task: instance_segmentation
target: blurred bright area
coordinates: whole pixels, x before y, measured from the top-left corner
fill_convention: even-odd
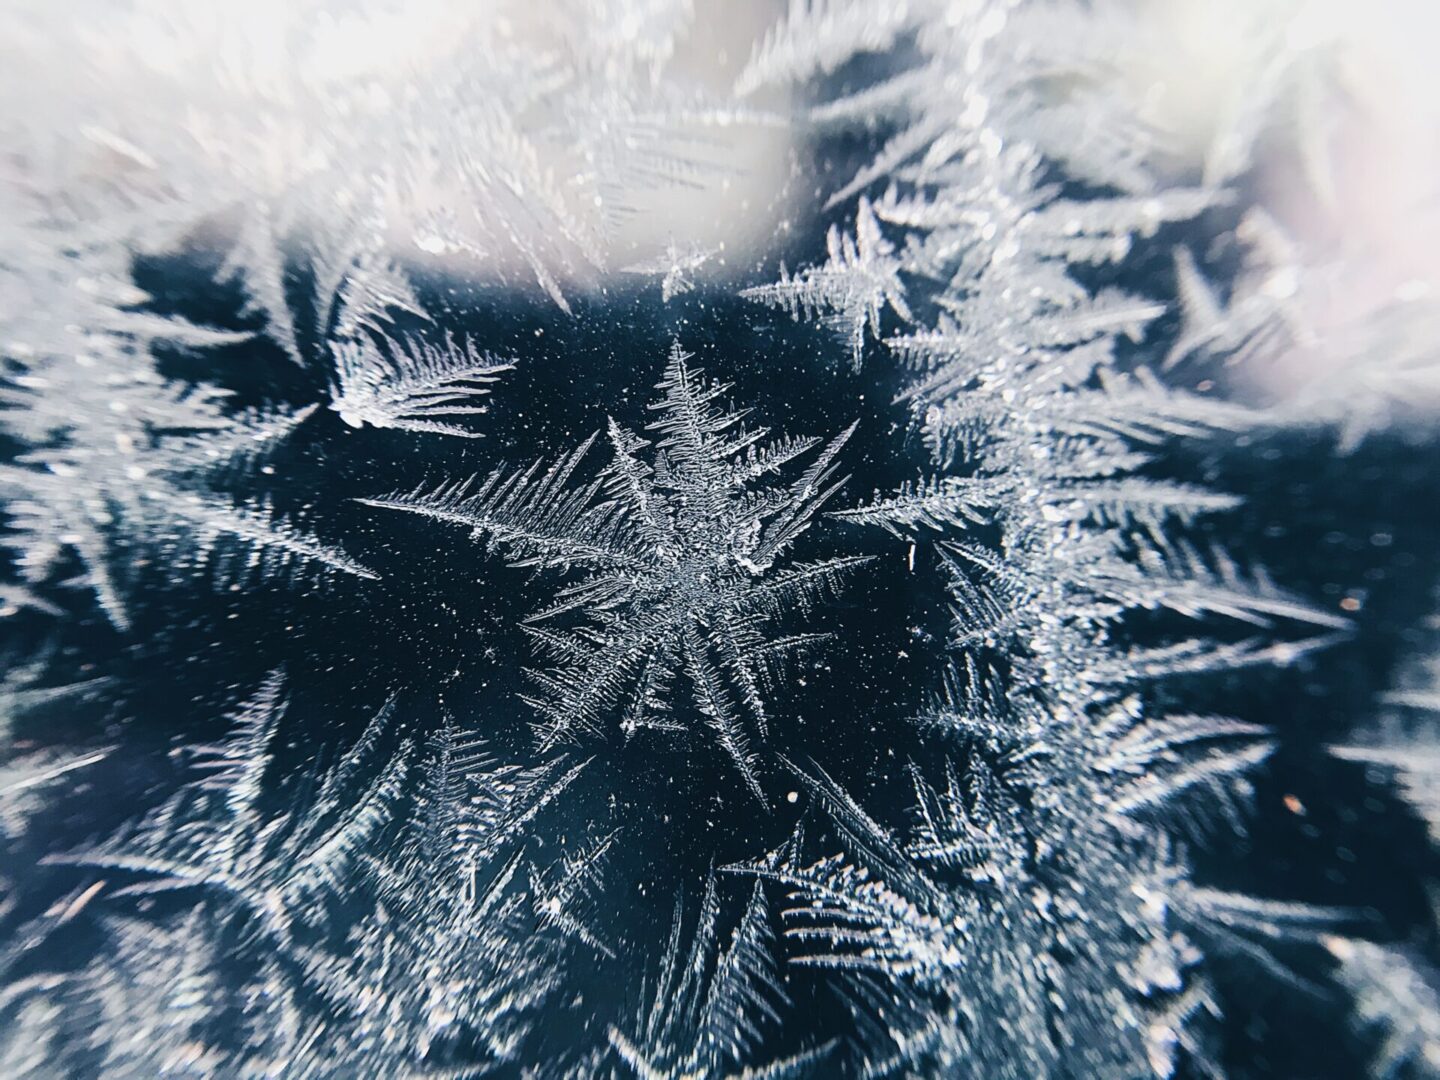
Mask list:
[[[1155,46],[1126,58],[1147,118],[1170,136],[1183,157],[1204,168],[1208,178],[1223,183],[1239,159],[1234,143],[1246,137],[1273,144],[1270,175],[1261,177],[1261,187],[1304,238],[1319,242],[1360,237],[1387,248],[1386,257],[1429,278],[1440,252],[1416,233],[1434,229],[1440,147],[1440,67],[1434,59],[1434,43],[1440,39],[1440,6],[1428,0],[1299,0],[1165,0],[1148,5]]]
[[[1254,200],[1283,230],[1285,252],[1268,251],[1269,275],[1261,286],[1295,331],[1295,348],[1275,351],[1267,363],[1246,365],[1240,376],[1262,400],[1311,394],[1323,410],[1325,396],[1381,390],[1365,381],[1385,380],[1391,393],[1418,393],[1417,405],[1440,410],[1440,390],[1432,377],[1407,383],[1406,356],[1375,356],[1374,350],[1435,353],[1436,303],[1440,298],[1440,72],[1433,55],[1440,33],[1440,5],[1422,0],[1159,0],[1146,6],[1151,38],[1125,60],[1144,117],[1169,138],[1180,162],[1215,184],[1242,183],[1244,200]]]
[[[425,0],[373,4],[264,0],[242,3],[20,3],[5,14],[6,38],[0,48],[8,89],[0,123],[17,187],[46,198],[103,187],[105,173],[155,197],[151,222],[121,222],[136,246],[165,246],[165,237],[206,222],[205,215],[257,208],[290,239],[325,244],[327,231],[389,235],[397,259],[440,262],[453,272],[514,283],[537,275],[553,295],[595,284],[597,273],[657,257],[675,242],[716,254],[715,267],[750,257],[771,238],[784,214],[793,135],[778,101],[763,111],[733,108],[729,87],[775,12],[761,0],[700,4]]]
[[[9,89],[0,116],[12,188],[94,212],[106,177],[121,176],[154,201],[109,218],[132,250],[155,249],[209,227],[274,231],[273,242],[305,245],[319,263],[357,258],[346,245],[359,235],[388,237],[390,256],[480,281],[542,287],[558,301],[635,265],[708,273],[752,270],[793,223],[825,202],[817,167],[806,157],[817,129],[804,104],[775,86],[756,96],[734,95],[737,76],[786,6],[761,0],[695,0],[694,4],[424,0],[363,5],[279,0],[208,4],[139,0],[129,3],[12,2],[0,55]],[[1440,5],[1428,0],[1137,0],[1117,5],[1130,47],[1102,58],[1118,101],[1151,129],[1174,182],[1236,188],[1281,227],[1295,251],[1265,250],[1261,292],[1294,331],[1296,346],[1244,375],[1266,396],[1345,374],[1368,344],[1356,328],[1392,304],[1421,302],[1440,289],[1440,232],[1434,178],[1440,174],[1440,74],[1431,54],[1440,31]],[[978,0],[857,5],[856,12],[883,25],[966,26]],[[867,137],[883,139],[894,112],[871,123]]]

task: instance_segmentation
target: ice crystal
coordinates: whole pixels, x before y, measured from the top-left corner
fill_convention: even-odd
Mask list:
[[[274,969],[240,985],[225,970],[226,942],[214,925],[204,904],[165,924],[116,914],[104,918],[107,948],[68,990],[80,1008],[98,1011],[92,1022],[106,1025],[118,1034],[104,1048],[97,1068],[104,1074],[124,1075],[150,1072],[185,1076],[228,1071],[265,1072],[293,1056],[302,1033],[293,995]],[[208,1034],[215,1022],[223,1018],[242,1037],[219,1040]]]
[[[1411,660],[1402,676],[1404,688],[1395,688],[1381,697],[1382,714],[1352,742],[1330,746],[1330,751],[1342,760],[1356,762],[1394,778],[1404,799],[1427,825],[1432,843],[1440,844],[1440,655],[1425,655]]]
[[[872,1074],[1043,1075],[1079,1061],[1100,1073],[1173,1072],[1177,1045],[1203,1056],[1203,1047],[1183,1025],[1192,1009],[1177,1005],[1207,995],[1197,941],[1271,965],[1264,944],[1314,932],[1330,915],[1297,905],[1273,904],[1189,886],[1170,846],[1143,824],[1154,813],[1167,814],[1198,783],[1229,799],[1228,781],[1264,758],[1269,749],[1252,726],[1200,717],[1137,724],[1129,714],[1117,741],[1114,721],[1087,734],[1035,713],[986,722],[961,708],[972,749],[937,790],[915,773],[915,824],[906,840],[878,824],[823,772],[799,772],[843,853],[813,857],[805,831],[767,859],[738,868],[787,885],[791,902],[784,912],[802,952],[795,962],[886,981],[878,998],[856,991],[854,1007],[862,1018],[873,1010],[889,1018],[890,1034],[871,1051],[888,1064]],[[1113,1037],[1098,1046],[1083,1033],[1104,1023]],[[963,1003],[956,1012],[934,1011],[942,1000]]]
[[[539,462],[516,474],[497,469],[487,477],[363,502],[464,526],[499,545],[512,565],[582,571],[582,575],[557,592],[554,604],[528,618],[525,626],[554,666],[532,672],[540,745],[602,735],[617,727],[628,736],[644,729],[679,730],[668,701],[670,684],[683,671],[710,738],[727,755],[757,799],[765,801],[751,734],[765,739],[768,725],[764,691],[785,657],[820,640],[814,633],[767,639],[760,629],[793,608],[808,609],[864,559],[834,558],[814,563],[787,563],[784,555],[845,480],[835,478],[837,457],[854,426],[829,442],[799,477],[784,487],[769,479],[819,444],[819,440],[784,438],[765,443],[766,429],[746,431],[739,415],[714,404],[729,387],[708,383],[677,343],[672,349],[653,409],[661,415],[645,429],[657,433],[653,465],[640,456],[652,443],[610,419],[607,432],[613,460],[599,476],[578,488],[568,484],[595,437],[543,472]]]
[[[762,1027],[780,1023],[778,1008],[788,1005],[776,965],[765,897],[758,883],[728,946],[719,948],[717,930],[719,905],[714,877],[709,878],[688,951],[683,945],[684,903],[678,901],[668,943],[655,983],[637,1017],[635,1033],[629,1036],[613,1025],[607,1034],[617,1056],[635,1077],[684,1076],[704,1080],[760,1076],[775,1080],[814,1075],[830,1048],[824,1046],[760,1065],[749,1064],[762,1040]]]
[[[1334,298],[1357,288],[1355,261],[1345,249],[1306,251],[1275,219],[1261,209],[1252,209],[1234,230],[1243,251],[1242,264],[1223,300],[1186,248],[1176,251],[1176,274],[1184,324],[1165,361],[1168,367],[1208,356],[1273,372],[1304,371],[1292,393],[1277,404],[1277,412],[1303,423],[1323,422],[1338,427],[1342,448],[1353,449],[1369,435],[1413,419],[1431,408],[1440,393],[1440,356],[1433,346],[1433,329],[1440,315],[1432,288],[1419,280],[1400,284],[1390,295],[1364,296],[1337,309]]]
[[[313,916],[327,900],[343,891],[348,874],[367,843],[384,825],[400,793],[408,756],[402,751],[367,784],[353,788],[355,771],[375,741],[369,736],[345,765],[326,775],[306,812],[266,815],[262,804],[263,785],[277,728],[285,712],[282,677],[277,672],[230,716],[232,729],[222,742],[194,747],[191,767],[201,775],[148,815],[100,845],[52,857],[52,861],[134,874],[142,879],[130,888],[148,893],[197,888],[237,907],[282,946],[289,944],[295,919]],[[372,727],[383,725],[390,711],[389,705],[372,720]]]
[[[347,1017],[344,1052],[361,1068],[397,1059],[419,1065],[435,1046],[459,1039],[476,1039],[490,1060],[511,1060],[539,1005],[559,984],[555,966],[561,937],[530,913],[515,849],[522,847],[529,821],[571,784],[584,766],[556,761],[534,770],[499,765],[480,744],[447,724],[432,738],[404,834],[380,853],[363,855],[360,876],[374,906],[351,926],[343,953],[313,952],[308,961],[312,974]],[[570,915],[583,886],[565,874],[553,901],[552,923]]]
[[[1239,822],[1247,788],[1242,778],[1271,752],[1264,728],[1238,719],[1156,713],[1150,699],[1108,688],[1113,634],[1130,612],[1164,609],[1184,617],[1341,630],[1345,622],[1278,591],[1261,571],[1245,576],[1222,550],[1204,556],[1175,532],[1237,503],[1225,494],[1145,476],[1153,445],[1253,426],[1262,418],[1224,402],[1172,391],[1146,368],[1120,364],[1120,339],[1139,342],[1165,305],[1110,289],[1089,289],[1079,268],[1117,262],[1167,222],[1186,220],[1226,200],[1214,190],[1156,189],[1123,169],[1088,163],[1109,185],[1141,192],[1073,200],[1044,179],[1054,128],[1010,115],[1046,62],[1014,53],[1011,35],[1030,18],[1067,17],[1063,6],[1012,17],[1007,4],[979,5],[944,28],[924,27],[921,50],[964,66],[968,108],[930,107],[921,83],[904,80],[855,95],[869,107],[903,85],[912,122],[835,200],[887,182],[875,208],[860,194],[857,228],[887,260],[900,315],[935,310],[935,325],[888,339],[888,348],[917,373],[906,392],[937,463],[948,470],[838,517],[904,535],[975,530],[988,541],[950,541],[941,549],[952,574],[954,644],[970,656],[931,722],[956,740],[939,789],[916,771],[916,826],[907,839],[877,823],[819,768],[799,771],[844,853],[810,855],[804,831],[769,858],[742,867],[789,887],[791,935],[810,946],[799,962],[882,980],[883,989],[855,995],[857,1018],[885,1019],[891,1049],[871,1056],[873,1074],[1051,1075],[1063,1067],[1098,1074],[1174,1073],[1182,1052],[1203,1065],[1205,1045],[1186,1024],[1218,1009],[1204,983],[1205,952],[1236,952],[1282,975],[1263,945],[1322,926],[1327,913],[1191,886],[1173,835],[1201,830],[1218,811]],[[807,71],[835,68],[844,16],[820,7],[791,12],[785,68]],[[1250,655],[1196,645],[1187,647],[1188,671],[1219,670]],[[803,62],[796,19],[810,19],[817,54]],[[864,304],[865,288],[853,277],[830,305]],[[878,242],[878,219],[906,233],[904,243]],[[922,310],[906,282],[938,282]],[[858,259],[833,245],[825,276]],[[823,313],[818,293],[792,289],[811,314]],[[1113,1034],[1102,1046],[1085,1036],[1102,1025]],[[1061,63],[1084,68],[1083,46]],[[852,105],[824,106],[837,119]],[[1057,35],[1022,38],[1054,46]],[[853,51],[872,47],[856,32]]]
[[[860,367],[866,334],[879,336],[882,312],[887,305],[899,318],[908,321],[912,318],[898,274],[903,264],[895,255],[895,246],[884,237],[868,199],[859,199],[854,237],[840,233],[833,225],[827,237],[829,260],[824,266],[807,270],[792,278],[782,273],[779,283],[749,288],[742,293],[746,298],[782,307],[798,318],[802,314],[818,318],[849,344],[854,365]]]
[[[675,297],[694,290],[695,285],[694,275],[717,253],[711,250],[704,250],[694,246],[682,248],[672,239],[661,256],[626,267],[624,272],[641,275],[661,277],[661,291],[662,301],[667,304]]]
[[[1440,1075],[1440,994],[1436,987],[1436,976],[1429,966],[1407,955],[1404,950],[1353,939],[1328,937],[1327,946],[1340,963],[1338,981],[1355,997],[1355,1019],[1360,1030],[1378,1029],[1380,1040],[1371,1063],[1371,1075],[1380,1079],[1403,1075],[1428,1076]]]
[[[476,351],[471,343],[460,344],[448,337],[438,346],[416,338],[379,342],[369,338],[339,342],[335,348],[337,388],[331,407],[352,427],[371,426],[473,438],[482,434],[459,425],[449,418],[482,415],[487,408],[472,401],[489,394],[488,385],[513,366]]]
[[[222,407],[224,393],[212,387],[176,384],[160,377],[148,352],[94,356],[85,353],[31,360],[0,389],[0,427],[30,447],[14,461],[0,466],[0,486],[10,494],[7,508],[13,530],[5,542],[17,552],[20,571],[34,584],[47,582],[66,551],[73,551],[84,565],[87,582],[109,619],[123,629],[131,621],[125,592],[132,585],[117,568],[140,560],[115,558],[114,548],[197,569],[212,568],[221,581],[244,580],[256,573],[267,578],[306,566],[373,578],[373,574],[339,550],[307,535],[258,497],[239,503],[206,488],[204,479],[230,464],[251,461],[314,411],[227,414]]]

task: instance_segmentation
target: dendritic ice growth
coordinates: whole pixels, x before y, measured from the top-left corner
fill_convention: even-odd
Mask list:
[[[758,0],[216,1],[13,0],[0,20],[0,1077],[519,1077],[523,1080],[1405,1076],[1440,1075],[1440,703],[1434,599],[1439,594],[1440,234],[1432,14],[1424,0]]]
[[[596,478],[573,488],[569,482],[597,435],[544,471],[540,462],[520,472],[495,471],[485,477],[362,502],[464,527],[501,550],[511,565],[580,573],[556,592],[554,604],[528,617],[524,626],[553,666],[531,671],[540,748],[620,730],[628,737],[640,731],[684,732],[670,702],[673,681],[683,672],[710,739],[724,752],[756,798],[765,803],[752,736],[764,739],[769,731],[764,689],[778,678],[785,658],[824,639],[819,633],[766,637],[765,627],[792,609],[807,611],[867,559],[853,557],[792,564],[786,553],[846,480],[836,477],[838,457],[854,426],[832,439],[788,486],[774,479],[788,464],[819,447],[820,439],[784,437],[766,442],[767,429],[746,430],[740,415],[715,404],[730,387],[709,383],[676,342],[650,409],[660,415],[644,429],[655,434],[652,463],[641,456],[653,443],[610,419],[606,434],[613,460]]]

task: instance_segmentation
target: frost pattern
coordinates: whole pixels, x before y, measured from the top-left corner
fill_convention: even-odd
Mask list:
[[[662,255],[624,268],[626,273],[661,277],[661,301],[668,304],[673,298],[689,292],[695,288],[695,274],[718,253],[714,250],[706,250],[694,245],[683,247],[672,240]]]
[[[514,366],[478,352],[470,342],[457,343],[448,335],[439,346],[417,338],[377,341],[367,338],[341,342],[335,346],[337,388],[331,407],[352,427],[370,426],[472,438],[482,434],[455,423],[451,418],[483,415],[487,408],[473,402],[489,393],[488,385]]]
[[[1327,945],[1340,963],[1337,979],[1354,997],[1356,1025],[1364,1032],[1378,1034],[1380,1040],[1371,1063],[1371,1075],[1380,1079],[1403,1075],[1426,1076],[1440,1075],[1440,994],[1435,971],[1403,950],[1347,938],[1328,938]]]
[[[0,1010],[21,1002],[23,1012],[54,1002],[69,1011],[59,1031],[102,1025],[118,1035],[100,1045],[77,1038],[50,1059],[124,1076],[137,1071],[189,1070],[315,1076],[417,1070],[478,1045],[489,1063],[512,1061],[541,1004],[560,986],[561,959],[567,949],[604,949],[584,925],[587,897],[598,886],[608,839],[542,872],[524,854],[533,821],[579,777],[586,765],[557,759],[538,767],[505,766],[451,723],[438,729],[418,766],[409,741],[390,732],[395,698],[380,709],[348,752],[331,767],[275,783],[273,753],[287,709],[283,677],[277,672],[228,716],[229,731],[216,743],[185,748],[194,778],[144,818],[97,845],[48,857],[53,866],[97,869],[121,879],[118,888],[101,879],[16,936],[32,950],[104,894],[104,950],[78,971],[31,977],[8,986]],[[155,899],[175,894],[194,898],[182,913],[146,915]],[[295,809],[271,814],[272,802]]]
[[[1282,413],[1299,422],[1335,425],[1343,450],[1355,449],[1367,436],[1398,426],[1414,427],[1440,400],[1440,353],[1434,348],[1434,329],[1440,319],[1440,306],[1424,281],[1404,282],[1391,295],[1373,298],[1357,279],[1356,259],[1349,250],[1309,251],[1263,209],[1253,208],[1234,231],[1243,248],[1242,265],[1223,300],[1187,248],[1176,252],[1177,277],[1184,325],[1166,360],[1167,367],[1210,356],[1265,371],[1306,373],[1293,395],[1281,404]],[[1365,293],[1355,302],[1337,306],[1335,298],[1359,290]]]
[[[1429,657],[1414,666],[1409,679],[1414,685],[1409,689],[1391,691],[1382,698],[1386,713],[1362,741],[1331,747],[1331,752],[1341,759],[1360,763],[1393,775],[1398,783],[1403,797],[1426,824],[1433,843],[1440,843],[1440,677],[1440,657]]]
[[[1371,1075],[1376,1077],[1440,1075],[1440,979],[1430,961],[1403,945],[1383,945],[1348,937],[1330,936],[1324,944],[1338,962],[1336,979],[1351,997],[1353,1026],[1371,1047]],[[1396,688],[1380,696],[1380,716],[1353,742],[1328,748],[1338,759],[1363,765],[1373,779],[1393,781],[1402,799],[1426,825],[1432,849],[1440,842],[1440,667],[1440,658],[1432,651],[1440,624],[1432,615],[1426,626],[1428,649],[1402,663]]]
[[[955,672],[927,722],[942,736],[943,765],[913,767],[914,815],[908,829],[878,823],[817,765],[794,767],[821,814],[767,858],[731,867],[786,886],[788,934],[804,948],[796,963],[847,973],[857,1025],[872,1031],[868,1075],[1174,1075],[1184,1060],[1202,1072],[1219,1070],[1207,1049],[1205,1019],[1219,1014],[1204,959],[1228,952],[1286,979],[1271,945],[1314,941],[1336,914],[1301,905],[1222,892],[1190,882],[1182,838],[1207,832],[1216,816],[1239,826],[1248,788],[1244,778],[1274,747],[1264,727],[1233,718],[1161,712],[1156,689],[1164,678],[1296,657],[1324,644],[1348,625],[1186,538],[1197,520],[1234,507],[1228,495],[1146,475],[1154,446],[1257,426],[1266,418],[1232,403],[1172,389],[1120,346],[1140,342],[1165,305],[1110,288],[1087,288],[1085,269],[1118,262],[1163,226],[1227,203],[1219,189],[1165,188],[1133,167],[1147,152],[1143,139],[1103,159],[1076,159],[1046,112],[1092,104],[1034,88],[1067,72],[1082,100],[1100,56],[1065,35],[1079,7],[974,4],[942,24],[916,23],[921,67],[815,110],[831,123],[861,118],[883,103],[896,111],[900,131],[831,203],[858,196],[855,241],[830,240],[830,262],[754,294],[836,326],[832,312],[845,312],[857,364],[867,328],[913,375],[904,393],[940,471],[836,517],[910,538],[936,531],[951,580]],[[795,5],[786,26],[753,61],[754,79],[834,70],[844,58],[876,47],[847,7]],[[1157,611],[1203,622],[1229,620],[1292,637],[1288,651],[1209,645],[1203,636],[1124,646],[1136,613]],[[1049,178],[1054,160],[1115,194],[1073,199]],[[931,311],[935,323],[885,337],[881,300],[906,324]],[[959,98],[942,88],[948,71],[965,73]]]
[[[373,905],[366,916],[352,923],[341,951],[311,954],[307,962],[329,998],[350,1017],[343,1054],[359,1068],[370,1062],[410,1061],[417,1066],[438,1048],[454,1040],[477,1040],[490,1062],[512,1059],[539,1006],[559,987],[557,961],[563,938],[532,914],[516,849],[533,817],[568,787],[584,767],[558,761],[534,770],[498,765],[483,746],[446,725],[432,740],[403,835],[382,854],[366,854],[360,876]],[[568,914],[579,897],[554,903],[555,915]]]
[[[281,676],[276,673],[230,716],[231,730],[222,742],[193,748],[191,766],[200,776],[147,816],[100,846],[51,857],[51,861],[134,873],[143,879],[130,889],[152,894],[177,889],[200,889],[233,904],[282,947],[289,944],[297,915],[318,910],[341,888],[355,860],[385,824],[400,793],[408,758],[403,750],[359,792],[349,787],[391,711],[387,705],[372,721],[372,727],[345,765],[326,775],[305,812],[266,815],[261,800],[273,739],[285,711]]]
[[[485,740],[485,702],[417,731],[416,686],[390,697],[349,745],[310,756],[277,670],[232,711],[218,739],[171,747],[189,780],[132,823],[0,874],[0,1075],[449,1076],[518,1069],[526,1077],[1219,1076],[1217,959],[1294,986],[1289,956],[1324,945],[1379,1076],[1437,1072],[1437,976],[1418,951],[1340,935],[1347,912],[1207,885],[1187,849],[1244,829],[1251,785],[1285,734],[1214,703],[1239,669],[1297,664],[1356,630],[1215,541],[1237,498],[1189,480],[1168,453],[1282,426],[1333,426],[1341,453],[1397,431],[1425,434],[1440,401],[1437,291],[1424,278],[1375,281],[1365,246],[1390,240],[1342,219],[1302,237],[1280,208],[1246,204],[1275,116],[1293,113],[1294,157],[1322,217],[1341,199],[1331,118],[1341,110],[1344,45],[1303,2],[1230,28],[1242,61],[1196,159],[1187,164],[1116,61],[1152,51],[1144,4],[797,0],[721,84],[685,70],[706,12],[688,1],[338,10],[323,2],[241,8],[84,2],[77,11],[23,0],[5,15],[5,165],[0,171],[0,484],[17,582],[0,582],[0,615],[26,628],[67,614],[60,578],[72,566],[116,631],[132,633],[150,565],[180,587],[203,571],[231,591],[296,571],[374,579],[372,570],[273,509],[263,459],[323,403],[351,428],[476,439],[490,386],[516,362],[447,327],[432,273],[542,292],[552,319],[582,315],[616,272],[653,277],[679,324],[715,305],[714,272],[733,260],[739,297],[821,324],[864,378],[887,369],[931,462],[923,473],[858,505],[832,510],[851,427],[827,443],[750,429],[676,343],[643,435],[608,421],[609,464],[583,478],[594,435],[558,460],[360,501],[463,527],[513,567],[535,570],[550,599],[522,623],[542,659],[530,675],[537,748],[516,762]],[[948,581],[948,668],[918,723],[922,760],[872,762],[867,790],[842,785],[775,705],[792,656],[821,642],[811,614],[894,539]],[[630,838],[608,821],[635,791],[587,792],[593,761],[557,753],[618,732],[660,760],[686,735],[710,741],[760,805],[783,768],[807,804],[789,841],[709,874],[692,924],[681,891],[668,937],[622,1009],[576,989],[632,960],[598,912],[633,902]],[[124,680],[101,674],[51,685],[56,653],[27,646],[0,681],[0,843],[18,856],[41,826],[67,828],[67,797],[125,771]],[[632,240],[680,192],[730,186],[739,130],[873,143],[829,192],[799,270],[738,259],[711,235]],[[1328,749],[1397,791],[1440,838],[1434,664],[1406,671],[1372,727]],[[157,255],[199,259],[256,335],[192,324],[141,287]],[[240,352],[318,390],[290,404],[240,410],[219,385]],[[104,741],[55,746],[38,718],[112,694]],[[849,1024],[837,1039],[791,1039],[795,984],[842,1002]],[[825,516],[875,554],[796,562],[796,541]],[[722,883],[740,883],[749,899],[722,943]],[[212,383],[170,374],[199,359],[218,370]],[[765,754],[780,723],[796,760]],[[903,741],[876,721],[875,750]]]
[[[746,298],[782,307],[798,318],[803,314],[818,319],[849,344],[855,367],[860,367],[867,330],[872,337],[880,332],[881,314],[887,306],[901,319],[908,321],[912,318],[898,274],[903,265],[895,255],[895,247],[884,237],[868,199],[859,200],[854,237],[842,233],[832,225],[826,241],[830,260],[823,266],[807,270],[792,278],[782,273],[779,283],[751,288],[741,292]]]
[[[583,572],[557,592],[553,605],[528,617],[525,627],[554,666],[532,672],[539,745],[604,735],[617,725],[627,737],[641,730],[684,731],[668,700],[674,678],[684,672],[710,739],[726,754],[758,801],[765,803],[751,734],[764,739],[769,729],[764,694],[786,657],[821,640],[818,634],[766,638],[763,628],[791,609],[807,610],[865,558],[834,558],[814,563],[787,563],[785,554],[839,488],[836,460],[853,427],[830,441],[797,479],[783,487],[772,480],[786,465],[820,445],[817,439],[782,438],[765,443],[766,429],[746,431],[738,415],[714,404],[729,387],[709,383],[676,343],[658,387],[653,465],[639,455],[653,444],[610,419],[607,434],[613,460],[597,478],[575,488],[569,482],[596,435],[544,472],[539,462],[520,472],[495,471],[487,477],[363,501],[458,525],[497,545],[512,565]]]
[[[816,1074],[830,1047],[807,1051],[761,1065],[749,1064],[762,1040],[762,1027],[780,1023],[777,1008],[788,1004],[775,964],[774,946],[764,895],[758,883],[728,946],[718,947],[717,928],[719,908],[714,877],[708,880],[688,952],[683,945],[684,903],[678,901],[669,940],[654,985],[638,1015],[633,1037],[612,1026],[607,1035],[617,1056],[635,1077],[684,1076],[705,1080],[748,1077],[782,1080]]]
[[[0,487],[8,493],[7,512],[13,529],[5,542],[17,552],[19,569],[32,584],[47,583],[68,550],[83,563],[86,582],[109,619],[122,630],[130,625],[125,566],[142,554],[182,568],[212,571],[223,582],[276,577],[305,567],[374,579],[375,575],[339,550],[308,536],[259,497],[238,504],[206,487],[205,480],[221,470],[248,464],[305,419],[314,409],[228,414],[222,408],[224,393],[212,387],[175,384],[160,377],[148,352],[118,352],[102,359],[83,353],[34,359],[0,388],[0,428],[31,447],[13,462],[0,466]]]

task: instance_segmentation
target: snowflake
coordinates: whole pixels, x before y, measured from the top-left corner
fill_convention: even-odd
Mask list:
[[[791,608],[809,609],[865,558],[834,558],[815,563],[780,565],[786,552],[845,481],[835,478],[835,460],[854,426],[827,444],[806,471],[788,486],[760,483],[819,444],[815,439],[784,438],[764,443],[765,430],[746,431],[738,415],[713,404],[729,387],[709,384],[676,343],[658,388],[663,398],[651,406],[661,417],[646,428],[659,434],[653,466],[637,455],[651,443],[611,420],[607,431],[614,459],[599,478],[575,489],[567,484],[595,436],[543,474],[538,464],[517,474],[496,470],[477,485],[473,481],[361,501],[465,526],[503,548],[512,565],[584,570],[584,575],[561,589],[554,604],[527,619],[526,627],[556,666],[534,673],[541,748],[585,732],[600,737],[616,707],[624,705],[620,726],[627,736],[641,729],[682,730],[669,711],[668,689],[678,671],[687,675],[708,734],[728,756],[758,800],[764,801],[746,722],[764,739],[768,731],[763,691],[783,658],[821,637],[809,633],[767,640],[761,628]],[[585,616],[578,625],[551,626],[575,611]]]
[[[866,332],[879,336],[882,312],[887,305],[898,317],[908,322],[912,317],[898,273],[906,266],[896,255],[894,245],[885,238],[868,200],[862,197],[858,206],[854,237],[842,233],[833,225],[827,237],[828,263],[791,277],[782,270],[780,282],[742,290],[743,297],[781,307],[798,319],[802,314],[817,318],[848,343],[855,368],[861,365]]]
[[[694,290],[696,273],[717,254],[718,249],[705,249],[693,244],[683,247],[672,239],[662,254],[651,259],[633,264],[624,268],[624,272],[640,275],[661,277],[661,290],[662,302],[669,303],[671,299]]]

